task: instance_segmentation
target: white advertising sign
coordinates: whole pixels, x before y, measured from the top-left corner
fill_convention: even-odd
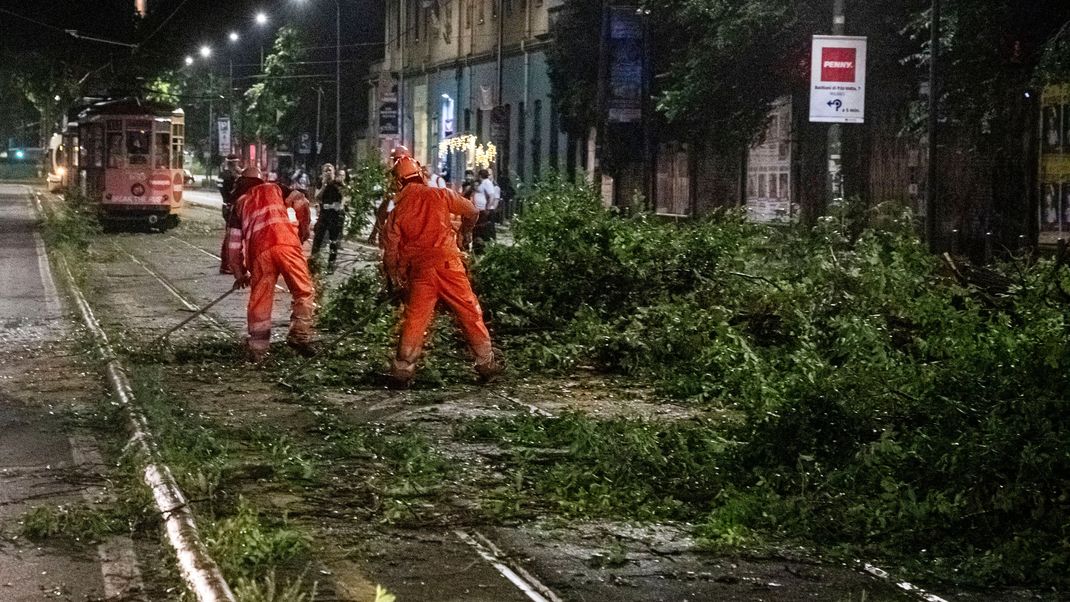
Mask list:
[[[864,123],[867,39],[863,37],[837,36],[813,36],[811,66],[810,122]]]
[[[229,117],[219,117],[217,120],[218,136],[218,151],[220,155],[226,155],[230,153],[232,149],[231,136],[231,122]]]

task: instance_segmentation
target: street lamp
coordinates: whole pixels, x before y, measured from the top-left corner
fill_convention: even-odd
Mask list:
[[[210,57],[212,53],[212,49],[209,46],[205,45],[200,48],[200,55],[206,59]]]
[[[267,14],[261,11],[256,13],[254,19],[255,23],[262,29],[265,28],[269,21],[269,18]],[[263,72],[264,64],[264,49],[263,38],[260,36],[260,68]]]
[[[186,66],[192,66],[194,62],[194,58],[191,56],[187,55],[184,60]]]
[[[238,33],[234,31],[233,31],[229,33],[228,38],[231,43],[235,43],[239,41],[240,37]]]

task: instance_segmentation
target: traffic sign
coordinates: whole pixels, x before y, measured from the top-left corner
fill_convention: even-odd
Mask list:
[[[812,36],[810,121],[834,123],[864,123],[865,99],[867,38],[863,37],[841,36]]]

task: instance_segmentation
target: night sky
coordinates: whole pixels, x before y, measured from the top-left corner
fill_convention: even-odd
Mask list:
[[[87,66],[111,59],[124,60],[131,56],[131,49],[109,44],[75,39],[61,30],[76,29],[80,34],[140,46],[136,52],[140,59],[153,65],[178,67],[186,54],[192,53],[202,44],[211,44],[218,52],[226,46],[226,34],[233,29],[244,35],[240,45],[240,62],[252,62],[259,56],[259,43],[256,39],[262,30],[253,21],[253,15],[260,9],[272,16],[270,31],[282,24],[298,24],[319,45],[334,45],[335,2],[330,0],[147,0],[149,13],[145,20],[135,16],[135,0],[0,0],[0,47],[10,59],[10,53],[38,53],[74,64]],[[342,0],[343,45],[372,43],[382,41],[382,0]],[[350,46],[343,48],[344,60],[374,60],[380,50],[377,46]],[[320,60],[333,59],[332,49],[322,49]]]
[[[298,26],[310,46],[305,65],[300,66],[301,75],[324,75],[324,88],[334,89],[335,0],[147,0],[148,15],[144,18],[136,16],[136,0],[0,0],[0,117],[7,122],[29,121],[32,116],[6,77],[33,64],[35,74],[63,68],[74,81],[86,77],[79,93],[85,95],[113,94],[144,89],[144,82],[166,70],[183,68],[186,55],[197,57],[202,44],[213,47],[211,70],[224,77],[232,60],[236,87],[247,87],[259,71],[261,44],[269,48],[275,32],[282,24]],[[347,138],[367,119],[364,111],[368,64],[381,58],[383,35],[383,0],[341,0],[342,22],[342,91],[343,130]],[[261,10],[271,17],[266,28],[255,24],[254,15]],[[18,135],[9,123],[0,123],[0,136]],[[80,36],[102,39],[112,43],[75,38],[64,31],[74,29]],[[234,30],[242,37],[239,43],[231,44],[226,36]],[[199,110],[187,101],[181,101],[189,112]],[[311,90],[315,80],[308,79]]]

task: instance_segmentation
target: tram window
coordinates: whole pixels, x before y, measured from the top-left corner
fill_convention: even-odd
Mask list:
[[[154,163],[153,165],[155,169],[168,169],[170,165],[170,136],[166,133],[155,133],[154,158]]]
[[[183,162],[183,146],[180,139],[174,139],[172,145],[172,169],[181,169],[184,167]]]
[[[149,161],[151,134],[145,129],[128,129],[126,133],[126,147],[128,158],[129,166],[142,165],[147,165]]]
[[[123,140],[123,134],[120,130],[119,132],[109,132],[107,135],[107,168],[120,168],[125,167],[124,163]]]
[[[122,130],[122,119],[111,119],[107,121],[107,131],[112,132],[116,131],[121,132]]]
[[[86,142],[88,157],[87,166],[95,168],[100,168],[104,167],[104,147],[103,132],[100,125],[94,125],[87,130],[88,136]]]

